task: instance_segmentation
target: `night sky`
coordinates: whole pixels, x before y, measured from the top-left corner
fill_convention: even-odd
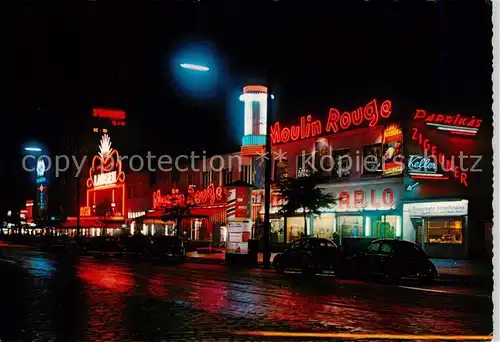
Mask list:
[[[15,60],[4,82],[9,90],[2,117],[3,154],[2,179],[8,179],[0,204],[0,210],[20,204],[26,197],[21,165],[21,144],[35,139],[50,148],[56,144],[69,123],[90,116],[93,107],[123,108],[137,133],[133,137],[140,151],[173,152],[190,149],[206,149],[210,152],[227,152],[237,150],[242,130],[243,105],[237,100],[244,84],[265,82],[266,71],[271,70],[276,99],[276,114],[280,120],[290,120],[309,113],[324,118],[330,105],[350,109],[366,103],[374,97],[392,99],[399,116],[409,115],[416,107],[491,119],[491,85],[492,59],[491,36],[491,8],[486,1],[468,1],[441,3],[422,1],[379,2],[331,1],[198,1],[178,1],[125,2],[121,5],[105,6],[102,1],[57,3],[27,1],[20,3],[9,34]],[[183,91],[181,85],[184,81],[193,83],[193,75],[181,75],[176,62],[186,54],[214,67],[210,74],[200,76],[199,86],[206,92]]]

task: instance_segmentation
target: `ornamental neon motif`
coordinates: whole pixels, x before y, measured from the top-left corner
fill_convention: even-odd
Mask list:
[[[388,100],[383,101],[379,108],[375,99],[374,99],[363,107],[359,107],[351,112],[346,111],[341,114],[339,110],[335,108],[330,109],[327,121],[323,128],[323,123],[319,120],[313,120],[311,115],[304,116],[300,118],[300,124],[281,128],[280,123],[276,122],[271,128],[271,141],[273,144],[286,143],[291,141],[295,141],[321,135],[325,133],[336,133],[348,130],[356,126],[360,126],[367,123],[369,127],[373,127],[377,125],[381,119],[388,119],[392,112],[392,102]]]
[[[108,135],[104,134],[101,138],[100,142],[98,155],[94,156],[87,181],[87,187],[96,189],[97,188],[106,187],[118,183],[123,183],[125,179],[125,175],[122,169],[122,163],[118,151],[111,148],[111,141]]]
[[[438,128],[436,129],[459,135],[472,136],[476,135],[481,125],[483,120],[475,118],[475,116],[469,117],[458,114],[454,115],[448,115],[431,113],[421,109],[417,109],[413,117],[414,121],[424,121],[426,125]]]

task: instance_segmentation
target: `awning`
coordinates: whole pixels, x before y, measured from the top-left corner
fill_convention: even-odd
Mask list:
[[[226,206],[200,206],[192,208],[190,214],[184,217],[187,219],[207,219],[213,223],[226,224]],[[165,224],[166,222],[162,221],[162,217],[166,214],[163,209],[157,209],[157,210],[149,212],[141,218],[145,224]],[[172,221],[175,221],[175,218],[172,218]]]

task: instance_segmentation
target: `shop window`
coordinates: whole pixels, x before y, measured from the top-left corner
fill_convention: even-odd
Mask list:
[[[382,171],[382,144],[373,144],[371,145],[365,145],[363,148],[363,174],[380,174]]]
[[[325,138],[321,138],[315,142],[315,148],[314,163],[316,171],[320,177],[329,178],[332,171],[332,167],[331,163],[332,161],[331,154],[332,152],[327,140]]]
[[[443,219],[437,220],[426,220],[426,242],[431,243],[461,244],[463,241],[463,219]]]
[[[285,242],[284,237],[284,218],[279,218],[281,219],[272,219],[270,220],[271,234],[271,242],[274,243],[283,243]]]
[[[397,215],[389,215],[387,216],[369,216],[365,217],[365,237],[378,238],[401,238],[401,217]]]
[[[305,231],[304,222],[304,218],[302,217],[288,217],[287,220],[287,241],[292,242],[299,239],[304,235]]]
[[[338,178],[349,177],[351,174],[351,170],[354,165],[350,153],[350,149],[342,149],[333,151],[332,156],[333,161],[332,174],[332,178]]]
[[[310,154],[301,154],[297,156],[297,173],[296,171],[297,178],[307,177],[311,175],[312,175],[313,171],[314,160],[313,156],[309,153]]]
[[[339,222],[341,233],[342,238],[354,238],[363,237],[363,216],[339,216]]]
[[[287,169],[288,165],[287,160],[281,160],[276,159],[274,162],[274,172],[273,179],[276,181],[280,181],[278,180],[283,179],[288,177],[287,173]]]
[[[335,218],[333,214],[323,214],[320,216],[316,216],[313,220],[312,232],[314,237],[332,239],[333,235],[333,231],[334,223]]]

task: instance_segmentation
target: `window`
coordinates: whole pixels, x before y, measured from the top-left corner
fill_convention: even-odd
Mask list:
[[[393,254],[394,251],[391,245],[386,243],[385,243],[380,246],[380,254],[390,255]]]
[[[314,237],[330,239],[333,237],[334,215],[332,214],[323,214],[320,216],[316,216],[313,221],[312,231]]]
[[[446,219],[426,220],[426,242],[431,243],[461,244],[463,241],[463,221],[460,217],[456,219]]]
[[[401,217],[397,215],[389,215],[387,216],[374,216],[366,217],[365,234],[366,237],[383,238],[401,238]]]
[[[302,217],[288,217],[287,220],[287,241],[293,241],[301,238],[301,237],[305,232],[304,222],[304,218]]]
[[[363,236],[363,216],[340,216],[339,221],[341,233],[343,238],[357,238]]]
[[[313,171],[314,160],[313,156],[309,153],[310,154],[301,154],[297,156],[297,178],[307,177],[311,175],[312,175]]]
[[[382,144],[373,144],[371,145],[365,145],[363,148],[363,174],[379,174],[382,170]]]
[[[380,245],[379,243],[373,243],[368,246],[367,251],[370,253],[377,253],[379,249]]]
[[[270,224],[271,242],[274,243],[284,243],[284,220],[285,219],[282,218],[278,219],[272,219],[270,220]]]
[[[332,166],[331,164],[332,160],[331,155],[332,152],[327,140],[324,138],[320,138],[315,144],[315,148],[314,163],[316,171],[319,173],[319,176],[329,178],[332,170]]]
[[[347,177],[351,175],[351,170],[353,166],[352,159],[350,154],[350,150],[348,147],[347,149],[335,150],[332,154],[333,163],[332,172],[332,178],[338,178]]]
[[[274,162],[274,172],[273,179],[276,181],[281,180],[279,179],[287,178],[287,169],[288,165],[287,160],[283,160],[279,161],[277,158]]]
[[[260,135],[260,111],[261,107],[260,105],[260,101],[252,101],[252,111],[253,115],[252,120],[252,134],[255,135]]]

